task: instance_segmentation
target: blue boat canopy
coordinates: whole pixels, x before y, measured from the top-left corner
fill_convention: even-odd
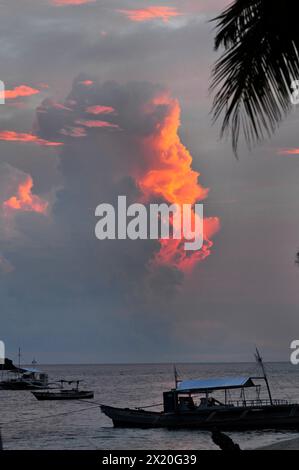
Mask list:
[[[39,373],[41,372],[37,369],[33,368],[20,368],[20,370],[26,373]]]
[[[222,389],[229,389],[251,387],[256,387],[251,377],[227,377],[225,378],[214,378],[203,380],[198,379],[192,380],[185,380],[180,382],[175,390],[178,392],[210,391]]]

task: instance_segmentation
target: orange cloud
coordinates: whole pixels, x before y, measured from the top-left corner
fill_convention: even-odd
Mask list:
[[[84,127],[93,128],[115,128],[119,129],[119,126],[116,124],[111,123],[106,121],[96,120],[78,120],[77,119],[76,124],[86,126]]]
[[[91,106],[87,107],[85,111],[90,114],[98,115],[101,114],[110,114],[115,113],[115,111],[113,107],[100,105],[93,105],[95,106]]]
[[[146,108],[150,113],[156,106],[165,105],[166,113],[163,119],[158,123],[154,132],[149,136],[143,138],[141,144],[147,157],[147,167],[136,172],[135,179],[146,200],[161,199],[173,204],[193,204],[206,198],[208,194],[208,189],[202,187],[198,181],[199,173],[192,169],[192,157],[186,147],[182,144],[178,131],[180,124],[180,106],[178,101],[166,95],[155,98]],[[203,219],[203,245],[201,249],[196,251],[185,251],[184,246],[185,239],[160,239],[160,250],[156,253],[152,265],[165,265],[175,267],[184,272],[191,271],[198,262],[209,256],[213,243],[211,239],[221,226],[218,217]],[[192,212],[191,221],[194,226],[196,214]]]
[[[280,149],[278,153],[284,155],[295,155],[299,154],[299,148],[290,148],[288,149]]]
[[[94,84],[95,83],[91,80],[85,80],[78,82],[78,83],[85,86],[90,86]]]
[[[76,5],[79,5],[91,3],[95,3],[97,1],[95,0],[52,0],[52,3],[56,6]]]
[[[138,22],[151,21],[149,20],[161,19],[165,22],[169,21],[170,18],[176,17],[181,15],[175,7],[159,6],[153,6],[142,9],[122,9],[116,10],[125,16],[132,21]]]
[[[0,131],[0,140],[5,141],[23,142],[28,143],[34,143],[45,146],[60,146],[64,144],[61,142],[54,142],[39,138],[39,137],[31,133],[22,133],[13,131],[9,131],[5,130],[6,131]]]
[[[0,94],[0,98],[6,97],[5,98],[6,100],[13,99],[21,97],[26,97],[34,95],[40,93],[40,90],[31,87],[26,85],[20,85],[10,90],[1,91]]]
[[[28,211],[42,213],[46,213],[48,206],[48,202],[44,200],[38,196],[32,194],[33,182],[31,176],[28,175],[22,183],[18,186],[17,195],[13,196],[3,203],[3,206],[5,210],[12,209],[10,210]]]
[[[139,180],[139,184],[144,194],[162,197],[167,201],[171,203],[185,204],[189,203],[193,204],[197,200],[201,200],[206,198],[208,194],[208,189],[203,188],[198,182],[199,173],[192,169],[192,156],[186,148],[181,142],[178,134],[178,130],[180,123],[180,107],[179,102],[165,95],[153,100],[153,106],[164,104],[168,107],[167,113],[163,121],[159,123],[155,133],[144,139],[144,145],[150,149],[151,154],[150,167],[145,175]]]

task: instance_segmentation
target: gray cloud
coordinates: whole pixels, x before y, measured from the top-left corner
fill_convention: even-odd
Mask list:
[[[297,110],[282,127],[273,140],[254,150],[250,156],[243,147],[240,162],[234,161],[228,142],[219,142],[217,126],[211,127],[209,112],[211,101],[208,94],[210,68],[214,60],[212,25],[206,21],[226,2],[185,1],[183,9],[180,0],[172,3],[186,12],[184,19],[167,25],[160,22],[132,23],[116,11],[121,3],[111,0],[77,8],[52,7],[48,2],[10,0],[9,5],[1,6],[2,21],[0,54],[2,79],[9,84],[46,82],[51,87],[26,100],[24,108],[1,107],[0,123],[2,130],[35,131],[44,138],[64,141],[63,149],[52,149],[24,144],[1,142],[0,203],[12,196],[24,175],[31,175],[34,183],[33,193],[50,201],[50,211],[47,217],[33,212],[15,213],[10,226],[0,213],[0,286],[2,333],[10,351],[21,345],[25,351],[33,351],[41,360],[86,360],[99,361],[248,359],[255,343],[260,344],[271,359],[288,359],[289,345],[298,328],[298,272],[293,262],[298,245],[298,206],[297,157],[278,156],[277,148],[297,146]],[[220,215],[222,229],[216,237],[212,255],[196,268],[192,276],[184,279],[178,271],[165,268],[149,272],[147,262],[158,247],[157,243],[97,241],[94,236],[94,207],[102,201],[115,201],[116,194],[126,194],[133,200],[139,195],[130,170],[141,157],[136,137],[149,133],[164,112],[163,107],[147,118],[139,111],[141,103],[166,86],[180,100],[182,111],[180,136],[193,155],[193,167],[200,172],[202,184],[211,188],[205,207],[206,215]],[[79,126],[75,121],[93,118],[84,111],[91,104],[113,106],[118,114],[100,116],[123,130],[85,128],[86,137],[71,137],[60,132]],[[123,0],[120,8],[134,8],[146,2]],[[85,79],[95,80],[95,86],[86,89],[78,83]],[[56,102],[63,103],[73,111],[54,107]],[[39,113],[35,116],[36,106],[42,106]]]

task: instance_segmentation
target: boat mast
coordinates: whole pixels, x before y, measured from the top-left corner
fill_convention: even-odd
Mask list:
[[[175,365],[173,366],[174,368],[174,375],[175,385],[175,389],[177,389],[178,384],[179,380],[178,379],[178,375],[177,370]]]
[[[18,364],[20,370],[21,358],[21,350],[19,346],[18,351]]]
[[[21,350],[19,346],[18,351],[18,370],[19,368],[18,372],[20,378],[21,372]]]
[[[18,376],[20,379],[21,375],[21,348],[19,348],[18,351]]]
[[[273,406],[273,402],[270,388],[267,376],[262,358],[260,354],[258,349],[256,347],[256,352],[255,357],[257,362],[261,368],[261,369],[263,373],[263,377],[265,381],[267,388],[268,393],[271,406],[272,404]]]

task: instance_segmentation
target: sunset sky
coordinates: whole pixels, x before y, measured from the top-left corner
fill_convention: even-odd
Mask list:
[[[241,141],[239,159],[234,158],[229,140],[219,140],[219,124],[212,126],[210,113],[212,101],[209,91],[211,67],[218,55],[213,50],[213,25],[210,21],[229,3],[224,0],[21,0],[5,0],[0,3],[1,20],[0,79],[6,84],[5,103],[0,105],[0,268],[1,338],[6,344],[8,356],[15,357],[18,346],[22,348],[24,361],[30,362],[34,356],[40,362],[155,362],[251,360],[256,344],[268,360],[288,360],[290,342],[299,337],[299,271],[294,262],[299,246],[299,110],[296,106],[273,138],[258,146],[250,153]],[[200,252],[187,256],[178,243],[162,243],[151,240],[97,240],[94,233],[96,206],[103,202],[116,203],[118,195],[126,195],[130,202],[204,203],[204,246]]]

